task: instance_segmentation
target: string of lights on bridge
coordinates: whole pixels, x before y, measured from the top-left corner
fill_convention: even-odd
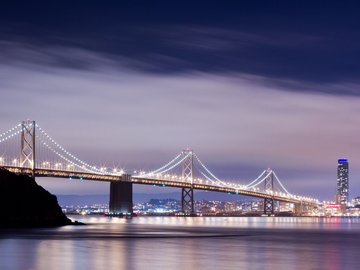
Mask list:
[[[203,163],[196,154],[191,151],[189,152],[183,151],[177,156],[169,162],[160,168],[156,170],[149,172],[142,171],[134,177],[148,178],[167,179],[170,181],[184,181],[201,184],[213,184],[220,187],[231,188],[235,189],[237,191],[244,190],[255,191],[259,192],[261,190],[257,187],[261,184],[272,174],[274,175],[275,179],[279,184],[283,191],[275,191],[269,190],[264,192],[271,195],[273,194],[289,198],[300,199],[313,200],[309,197],[300,196],[291,194],[283,185],[278,177],[273,170],[269,169],[265,170],[254,180],[250,184],[244,185],[233,182],[226,182],[221,180],[212,173]],[[193,155],[200,166],[195,168],[199,170],[200,174],[206,178],[204,179],[195,177],[191,179],[187,179],[181,176],[174,174],[170,174],[166,172],[173,169],[181,164],[188,156]],[[205,172],[200,170],[201,167]]]
[[[211,186],[234,189],[236,193],[242,190],[258,192],[262,192],[266,194],[274,195],[286,198],[316,202],[313,198],[291,194],[284,186],[274,171],[270,169],[265,170],[255,179],[248,184],[240,184],[235,181],[233,182],[221,180],[210,171],[193,151],[183,151],[166,164],[155,170],[149,172],[141,171],[138,174],[136,171],[132,177],[136,178],[159,179],[166,181],[173,181],[184,182],[194,184],[203,184]],[[123,169],[114,168],[110,172],[107,167],[100,167],[92,165],[80,159],[67,150],[55,140],[37,124],[35,124],[37,145],[43,147],[36,149],[40,152],[48,151],[57,157],[57,161],[42,160],[40,155],[40,161],[36,166],[37,169],[45,169],[61,171],[75,172],[79,172],[83,171],[89,173],[105,176],[121,176],[127,172]],[[190,157],[193,158],[194,168],[201,177],[185,177],[181,176],[176,172],[185,160]],[[0,134],[0,144],[2,145],[6,142],[18,137],[23,131],[22,124],[18,124],[5,132]],[[279,186],[278,191],[268,190],[261,190],[260,187],[269,176],[273,176],[275,181]],[[16,167],[20,164],[17,158],[9,158],[5,156],[0,156],[0,166],[11,166]]]

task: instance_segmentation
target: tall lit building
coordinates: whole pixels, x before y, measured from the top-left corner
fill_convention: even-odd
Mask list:
[[[347,205],[349,201],[349,164],[347,159],[339,159],[338,161],[337,176],[337,193],[338,203],[345,205]]]

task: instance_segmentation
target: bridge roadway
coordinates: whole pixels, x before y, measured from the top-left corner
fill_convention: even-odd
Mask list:
[[[307,204],[316,205],[316,203],[305,200],[300,200],[295,198],[287,197],[250,190],[232,188],[206,184],[185,182],[161,179],[151,178],[136,176],[130,176],[129,180],[121,175],[100,174],[83,172],[49,169],[37,168],[35,171],[35,177],[43,177],[66,178],[81,179],[86,180],[110,182],[119,182],[117,181],[130,182],[136,184],[152,185],[182,188],[188,188],[192,187],[193,189],[226,193],[243,195],[260,198],[265,198],[283,202],[298,204]],[[9,166],[0,166],[14,173],[32,175],[33,173],[32,169],[28,168]]]

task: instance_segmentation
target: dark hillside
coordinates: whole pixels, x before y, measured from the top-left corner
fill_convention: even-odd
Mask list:
[[[58,204],[56,196],[52,195],[42,187],[37,184],[34,179],[27,176],[14,174],[4,169],[0,169],[0,204],[1,208],[0,213],[0,227],[48,227],[68,225],[73,224],[62,212],[61,208]]]

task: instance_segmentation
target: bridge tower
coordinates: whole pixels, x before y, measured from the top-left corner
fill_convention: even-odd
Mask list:
[[[267,192],[271,192],[272,196],[271,196],[272,198],[265,198],[264,201],[264,214],[266,215],[270,215],[274,214],[274,202],[273,197],[274,189],[274,178],[273,173],[271,169],[268,169],[266,173],[270,175],[265,179],[264,183],[265,185],[265,191]]]
[[[182,212],[187,215],[192,215],[195,213],[194,208],[194,202],[193,181],[193,150],[188,149],[183,151],[183,155],[188,156],[183,160],[182,165],[182,178],[183,178],[185,182],[189,182],[191,183],[191,187],[186,187],[182,188],[182,195],[181,199],[182,207]]]
[[[19,166],[21,167],[30,168],[32,169],[32,175],[34,179],[35,177],[35,156],[36,158],[35,151],[35,129],[36,131],[35,121],[26,120],[28,121],[22,121],[21,139],[20,160]]]

